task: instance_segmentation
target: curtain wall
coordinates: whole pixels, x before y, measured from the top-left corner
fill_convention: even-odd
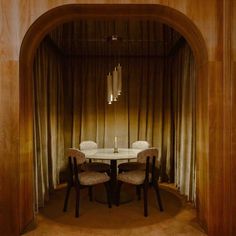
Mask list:
[[[34,158],[35,180],[36,208],[44,206],[44,202],[49,199],[49,191],[55,188],[59,181],[59,173],[64,157],[64,99],[62,69],[62,64],[61,55],[45,41],[38,49],[35,57],[33,74],[34,94],[34,148]]]
[[[170,73],[169,75],[171,79],[171,107],[172,112],[171,119],[171,155],[169,159],[172,167],[174,165],[174,175],[170,175],[171,182],[175,182],[181,194],[187,195],[188,200],[192,200],[195,202],[196,186],[195,155],[195,119],[196,115],[195,110],[195,64],[193,55],[188,45],[183,45],[169,60],[171,67]]]
[[[63,57],[56,51],[51,48],[48,43],[44,42],[39,49],[36,56],[34,67],[35,121],[35,152],[36,186],[39,205],[43,206],[44,200],[48,199],[49,190],[54,188],[59,182],[59,176],[66,166],[65,150],[70,147],[79,147],[79,143],[83,140],[93,140],[97,142],[99,147],[113,147],[114,136],[118,136],[118,147],[130,147],[135,140],[147,140],[151,146],[159,147],[159,159],[161,166],[161,181],[174,182],[182,194],[187,195],[189,200],[194,200],[195,188],[195,86],[194,60],[192,53],[187,44],[178,49],[175,53],[166,58],[154,57],[120,57],[119,61],[122,66],[122,93],[117,102],[108,106],[106,91],[106,75],[113,70],[118,61],[109,57],[74,57]]]

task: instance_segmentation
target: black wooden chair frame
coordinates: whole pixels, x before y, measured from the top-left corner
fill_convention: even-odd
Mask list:
[[[149,185],[153,187],[155,191],[157,200],[159,207],[160,211],[163,211],[163,207],[160,195],[158,181],[158,177],[157,170],[155,165],[156,161],[156,157],[154,156],[152,157],[151,176],[151,182],[149,181],[150,165],[150,159],[149,155],[146,159],[145,176],[144,184],[143,182],[141,185],[137,185],[136,184],[137,188],[138,197],[140,200],[141,188],[143,188],[144,210],[144,216],[147,217],[148,215],[148,203],[147,205],[148,197],[148,191]],[[118,181],[117,188],[117,206],[119,206],[120,200],[120,195],[121,185],[126,182],[120,181]]]
[[[68,157],[68,166],[69,172],[67,188],[66,193],[63,210],[65,212],[67,211],[68,201],[71,188],[74,187],[75,189],[76,195],[76,199],[75,216],[78,217],[79,217],[80,200],[80,189],[87,187],[88,187],[89,191],[89,200],[92,201],[92,187],[94,187],[90,185],[88,186],[80,184],[79,177],[79,169],[80,169],[76,159],[77,158],[73,157],[73,163],[72,161],[72,157]],[[108,207],[111,208],[111,190],[110,181],[104,183],[107,194],[107,197]]]

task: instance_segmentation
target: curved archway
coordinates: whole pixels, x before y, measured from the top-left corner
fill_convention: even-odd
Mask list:
[[[20,65],[20,158],[22,163],[20,167],[21,171],[20,182],[20,224],[21,232],[30,222],[34,221],[33,192],[33,129],[32,72],[34,56],[36,50],[44,36],[52,29],[60,24],[76,19],[84,18],[105,17],[122,18],[126,17],[131,18],[145,18],[158,20],[170,26],[182,34],[191,46],[196,60],[197,70],[197,75],[196,79],[197,83],[196,89],[197,95],[197,135],[196,139],[197,147],[197,206],[199,219],[205,227],[207,224],[207,218],[208,206],[207,201],[208,197],[207,192],[207,157],[207,146],[208,141],[204,131],[207,124],[202,117],[202,111],[206,111],[207,107],[199,101],[203,98],[207,98],[207,68],[204,66],[208,60],[206,45],[204,40],[200,32],[190,19],[180,12],[172,8],[161,5],[130,5],[124,4],[114,5],[88,4],[86,5],[72,4],[57,7],[50,10],[38,18],[31,26],[27,32],[22,42],[19,61]],[[200,153],[205,159],[204,163],[199,164],[199,159]]]

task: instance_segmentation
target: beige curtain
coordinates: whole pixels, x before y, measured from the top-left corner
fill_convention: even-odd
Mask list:
[[[118,136],[118,147],[130,147],[132,142],[139,140],[147,140],[151,145],[159,148],[160,152],[159,158],[161,166],[161,181],[174,182],[182,194],[188,195],[189,200],[194,200],[195,188],[195,86],[194,60],[192,53],[188,45],[186,44],[167,57],[139,56],[128,57],[124,56],[117,57],[105,56],[66,56],[53,47],[49,40],[45,39],[38,50],[35,58],[34,69],[35,122],[34,123],[36,190],[36,196],[39,206],[43,206],[44,201],[48,199],[50,189],[54,188],[59,182],[66,165],[65,150],[69,147],[79,147],[79,143],[83,140],[93,140],[97,142],[99,147],[113,147],[114,136]],[[122,94],[116,102],[108,106],[106,91],[106,74],[112,71],[119,61],[122,66],[123,75]]]
[[[60,55],[45,41],[37,51],[34,63],[33,77],[34,87],[34,125],[35,169],[35,173],[36,207],[44,206],[44,201],[49,199],[49,191],[56,187],[59,181],[59,171],[64,163],[64,99],[62,73],[62,65]]]
[[[113,147],[114,136],[118,136],[118,147],[130,147],[132,142],[138,140],[148,140],[151,145],[160,146],[160,138],[156,138],[161,131],[161,110],[162,88],[161,83],[163,76],[163,60],[159,58],[122,58],[118,61],[122,64],[123,75],[122,94],[117,101],[109,105],[107,101],[106,88],[106,75],[113,70],[118,62],[110,58],[98,57],[86,57],[82,58],[74,58],[70,60],[70,66],[67,66],[68,70],[67,74],[71,77],[73,86],[67,85],[67,92],[71,96],[73,107],[68,104],[67,109],[68,118],[73,124],[70,125],[73,139],[68,138],[67,145],[78,146],[81,141],[89,139],[96,141],[99,147]]]
[[[121,63],[123,70],[123,85],[122,94],[117,102],[109,106],[106,99],[106,76],[108,72],[112,70],[117,63],[117,61],[102,57],[92,57],[74,58],[70,60],[70,66],[67,67],[74,83],[69,93],[73,95],[73,107],[68,113],[73,117],[68,119],[72,121],[71,130],[73,136],[71,145],[77,147],[82,140],[90,139],[96,141],[100,147],[113,147],[114,136],[118,136],[118,147],[130,147],[132,142],[136,140],[146,140],[153,146],[160,148],[161,174],[161,181],[174,182],[179,189],[181,193],[187,195],[190,200],[194,200],[195,188],[195,84],[194,58],[190,49],[187,43],[175,52],[175,54],[167,58],[134,57],[124,58],[120,58],[119,62]],[[68,139],[68,146],[71,140]]]
[[[172,66],[171,74],[173,91],[172,96],[173,115],[172,118],[173,130],[172,134],[173,140],[173,162],[175,166],[175,182],[181,193],[187,196],[189,200],[196,200],[195,193],[196,184],[195,173],[195,116],[196,118],[195,109],[195,67],[193,55],[189,47],[186,45],[177,50],[179,51],[169,60]]]

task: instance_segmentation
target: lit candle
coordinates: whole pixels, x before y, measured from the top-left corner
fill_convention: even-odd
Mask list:
[[[117,137],[118,136],[115,136],[114,143],[114,148],[117,149],[118,148]]]

